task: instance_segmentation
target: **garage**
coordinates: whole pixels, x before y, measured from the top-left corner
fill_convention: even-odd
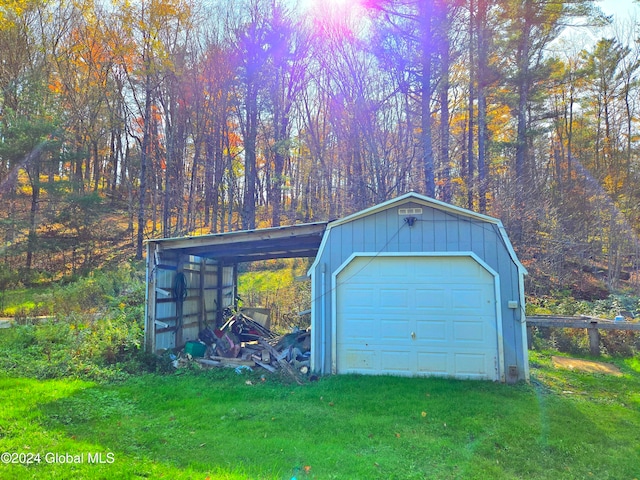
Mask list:
[[[309,275],[311,279],[311,361],[312,369],[320,374],[344,374],[430,376],[496,381],[512,383],[529,378],[524,301],[524,277],[526,270],[518,259],[500,220],[411,192],[354,214],[328,223]]]
[[[354,256],[336,276],[336,343],[337,373],[347,373],[450,376],[460,378],[497,380],[499,371],[497,350],[500,326],[496,308],[495,276],[473,256],[385,256]]]
[[[515,383],[529,378],[524,292],[525,268],[518,259],[500,220],[411,192],[337,220],[262,229],[149,241],[147,245],[147,275],[145,347],[151,353],[179,347],[197,337],[205,325],[221,326],[225,309],[231,306],[237,291],[237,267],[239,263],[276,258],[313,258],[309,271],[311,327],[309,369],[315,375],[342,374],[433,376]],[[176,288],[184,284],[183,295],[178,295]]]

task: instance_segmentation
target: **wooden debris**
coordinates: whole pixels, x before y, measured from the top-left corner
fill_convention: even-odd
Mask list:
[[[277,369],[269,364],[261,362],[256,360],[255,363],[266,370],[272,373],[276,372],[277,370]]]
[[[218,366],[222,365],[222,363],[218,361],[201,358],[196,358],[195,361],[200,364],[207,367],[211,367]]]
[[[278,360],[278,364],[282,367],[285,372],[299,384],[302,385],[303,383],[299,377],[298,373],[293,369],[289,363],[283,360]],[[267,349],[270,353],[270,354],[276,358],[278,357],[278,353],[269,343],[264,340],[260,340],[259,343]]]
[[[240,358],[231,358],[216,356],[210,356],[209,358],[220,363],[224,365],[245,366],[249,366],[251,367],[255,366],[255,362],[253,360],[249,360]]]
[[[269,363],[271,362],[271,358],[270,353],[269,351],[265,349],[266,350],[262,350],[261,355],[261,361],[265,363]]]
[[[306,331],[293,332],[279,337],[258,322],[245,315],[239,313],[231,317],[220,329],[208,330],[209,326],[199,333],[201,337],[212,340],[207,354],[215,352],[215,355],[206,355],[204,359],[193,359],[204,367],[223,366],[248,367],[259,366],[272,373],[280,369],[299,384],[304,384],[302,379],[310,375],[310,332]]]

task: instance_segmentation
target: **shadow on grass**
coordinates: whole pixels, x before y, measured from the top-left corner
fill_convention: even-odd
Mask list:
[[[627,388],[638,391],[640,374],[627,367],[623,378],[611,380],[553,370],[539,357],[532,384],[511,386],[492,383],[429,378],[336,376],[303,386],[287,385],[268,376],[264,382],[257,373],[237,375],[231,371],[165,376],[144,375],[119,384],[98,385],[85,382],[2,379],[2,392],[14,400],[0,418],[3,451],[57,452],[77,455],[113,452],[113,463],[53,464],[0,467],[0,478],[214,478],[229,479],[352,478],[356,479],[493,478],[571,479],[576,478],[631,478],[638,477],[640,414],[637,404],[628,404]]]

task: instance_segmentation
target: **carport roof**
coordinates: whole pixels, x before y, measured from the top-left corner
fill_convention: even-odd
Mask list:
[[[220,260],[230,263],[236,263],[279,258],[290,258],[315,257],[317,253],[328,222],[311,223],[251,230],[246,230],[213,234],[149,240],[148,244],[157,244],[157,248],[161,251],[172,251],[176,253]]]

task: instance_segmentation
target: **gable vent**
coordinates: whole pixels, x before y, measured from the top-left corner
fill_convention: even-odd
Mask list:
[[[399,208],[398,211],[398,215],[402,216],[409,215],[420,215],[423,213],[423,209],[419,207],[415,207],[417,208]]]

